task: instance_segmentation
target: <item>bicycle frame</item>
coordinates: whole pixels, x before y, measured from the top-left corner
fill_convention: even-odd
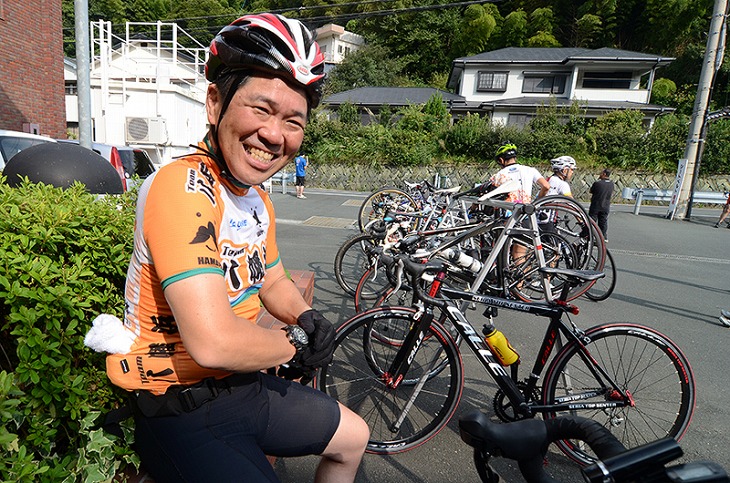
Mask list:
[[[624,393],[610,376],[591,355],[584,343],[585,333],[573,324],[568,325],[563,319],[563,314],[567,312],[577,313],[577,309],[572,305],[559,301],[552,303],[526,303],[494,296],[476,294],[442,286],[446,271],[442,271],[436,276],[428,297],[445,296],[441,321],[435,321],[432,303],[419,296],[423,306],[420,312],[419,323],[413,326],[384,377],[385,383],[394,388],[402,381],[419,346],[426,336],[429,325],[448,319],[499,387],[506,395],[520,417],[532,417],[537,413],[616,408],[634,404],[629,393]],[[517,370],[511,376],[497,360],[483,339],[452,300],[462,300],[468,303],[476,303],[492,307],[509,309],[549,318],[549,324],[523,392],[517,384]],[[596,379],[597,388],[589,392],[566,396],[551,404],[541,404],[530,399],[556,345],[562,345],[560,334],[570,343],[577,344],[581,350],[581,357]],[[580,401],[602,395],[608,395],[607,401],[590,403]],[[420,383],[411,397],[411,402],[415,400],[420,390]],[[424,383],[428,375],[427,370],[420,382]],[[566,285],[562,293],[566,295],[570,288]],[[402,421],[411,405],[404,409]]]

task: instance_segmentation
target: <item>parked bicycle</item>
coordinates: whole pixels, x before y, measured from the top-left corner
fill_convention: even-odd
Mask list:
[[[407,255],[398,255],[398,262],[411,277],[411,283],[419,305],[412,307],[382,306],[354,316],[338,328],[333,362],[316,376],[316,386],[359,414],[370,426],[369,452],[379,454],[399,453],[419,446],[437,434],[455,413],[464,386],[462,353],[444,324],[448,321],[499,388],[493,399],[494,412],[503,422],[515,421],[541,415],[545,418],[580,413],[610,428],[627,448],[666,436],[680,438],[687,429],[694,409],[695,387],[692,369],[679,347],[666,336],[651,328],[629,323],[603,324],[584,331],[569,318],[579,310],[565,300],[573,287],[602,277],[601,272],[542,267],[538,271],[549,277],[562,277],[565,281],[559,296],[554,302],[525,303],[501,297],[469,292],[446,286],[443,282],[448,276],[448,264],[436,260],[425,264],[412,261]],[[529,313],[549,320],[541,346],[526,378],[519,378],[521,355],[515,363],[503,365],[469,321],[459,303],[486,305],[485,315],[494,316],[499,308]],[[564,439],[557,444],[570,458],[584,464],[593,462],[596,456],[579,441]],[[434,280],[425,288],[424,277]]]

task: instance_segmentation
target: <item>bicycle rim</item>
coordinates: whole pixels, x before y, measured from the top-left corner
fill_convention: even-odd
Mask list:
[[[458,404],[463,386],[463,370],[461,358],[452,340],[439,324],[433,324],[415,355],[405,379],[396,389],[387,388],[382,378],[383,368],[388,367],[402,345],[391,342],[403,340],[414,319],[415,309],[382,307],[358,315],[346,322],[338,331],[332,363],[320,371],[316,381],[316,386],[362,417],[368,424],[371,434],[367,447],[368,453],[393,454],[410,450],[428,441],[442,429],[453,415]],[[386,343],[372,336],[372,331],[388,335]],[[444,365],[438,372],[431,371],[434,366]]]
[[[336,280],[342,289],[349,295],[354,295],[358,284],[363,274],[371,267],[371,258],[366,252],[365,248],[369,246],[374,246],[382,241],[375,236],[367,234],[359,234],[345,241],[336,254],[334,261],[334,272]]]
[[[694,376],[688,361],[677,346],[664,335],[650,328],[629,324],[612,324],[592,328],[585,334],[588,339],[587,348],[592,358],[612,377],[622,392],[629,392],[634,402],[634,407],[574,410],[563,413],[547,413],[544,417],[555,417],[567,414],[576,414],[596,420],[609,429],[629,449],[668,436],[680,439],[688,427],[694,410],[695,396]],[[583,395],[602,386],[589,369],[580,349],[574,342],[563,348],[551,364],[546,373],[543,397],[545,404],[552,404],[565,398],[578,404],[593,402],[599,403],[611,400],[610,394],[587,398]],[[555,444],[570,458],[582,464],[595,462],[595,456],[584,443],[573,440],[561,440]]]
[[[606,260],[602,271],[606,275],[602,278],[595,281],[585,293],[586,297],[594,301],[601,301],[607,299],[614,291],[616,284],[616,269],[613,258],[610,251],[606,250]]]
[[[417,203],[409,194],[402,190],[395,188],[385,188],[376,191],[366,198],[359,209],[358,218],[358,225],[361,232],[364,231],[365,226],[372,221],[378,219],[382,219],[388,211],[401,212],[413,212],[417,210]]]

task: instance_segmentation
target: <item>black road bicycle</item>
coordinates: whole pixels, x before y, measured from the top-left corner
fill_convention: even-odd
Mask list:
[[[494,396],[494,411],[501,420],[509,422],[541,415],[546,418],[579,413],[606,426],[629,448],[666,436],[680,438],[688,427],[695,405],[694,376],[689,363],[677,345],[659,331],[636,324],[622,323],[604,324],[583,331],[570,320],[570,314],[577,314],[577,308],[565,302],[572,286],[600,278],[603,273],[542,267],[545,274],[566,279],[557,301],[527,303],[499,297],[462,291],[446,286],[447,265],[437,261],[420,264],[400,255],[399,262],[412,277],[412,285],[420,306],[408,307],[381,306],[357,315],[342,324],[337,331],[333,362],[317,375],[315,385],[358,414],[369,424],[371,435],[367,451],[378,454],[393,454],[413,449],[435,436],[455,413],[464,385],[464,370],[460,349],[450,331],[454,330],[500,388]],[[519,379],[519,361],[506,368],[501,365],[460,309],[462,302],[487,305],[485,314],[496,315],[495,307],[519,311],[550,319],[543,340],[527,379]],[[558,442],[560,449],[577,462],[588,464],[596,458],[581,441],[566,439]],[[434,275],[427,294],[424,289],[423,276]],[[434,319],[434,308],[438,308],[439,320]]]

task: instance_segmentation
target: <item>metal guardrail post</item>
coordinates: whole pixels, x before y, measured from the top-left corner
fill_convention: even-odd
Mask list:
[[[640,210],[641,204],[643,200],[643,189],[637,189],[635,192],[636,196],[636,200],[633,212],[634,215],[638,215]]]

